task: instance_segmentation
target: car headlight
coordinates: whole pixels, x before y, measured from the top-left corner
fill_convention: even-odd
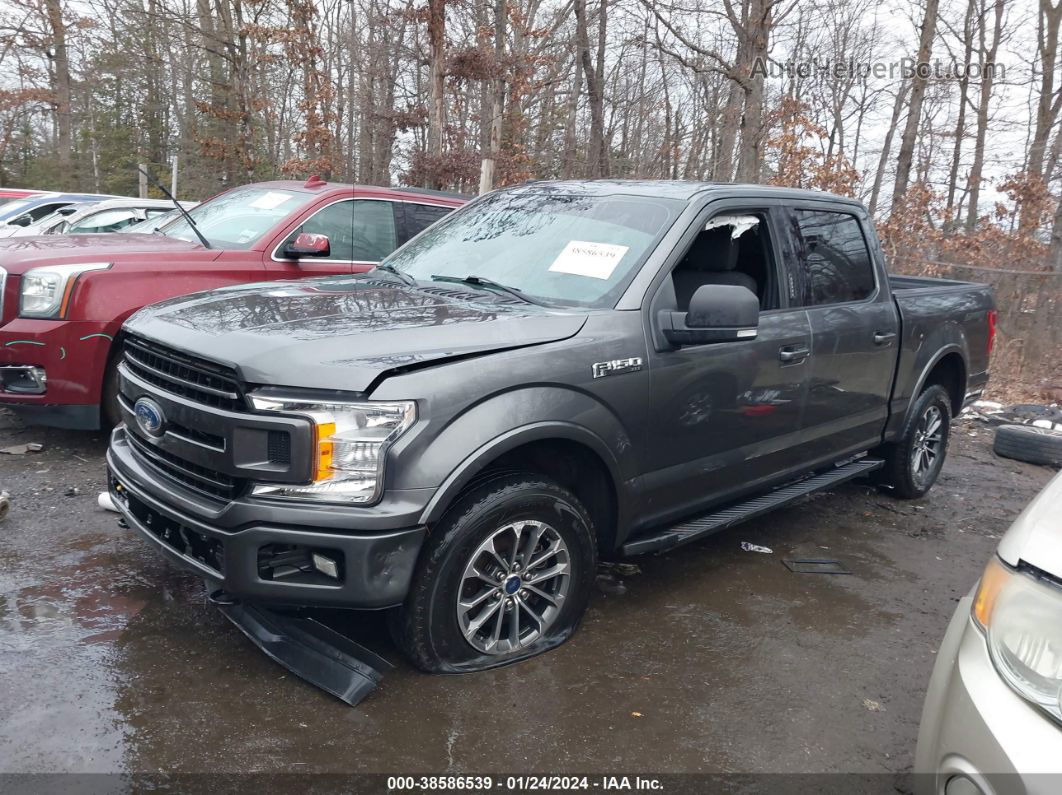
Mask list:
[[[309,400],[268,397],[251,395],[255,409],[300,414],[309,418],[313,423],[315,437],[313,445],[313,481],[310,485],[256,484],[251,491],[253,495],[273,498],[332,503],[369,503],[376,500],[382,490],[386,452],[390,445],[413,424],[416,418],[416,404],[411,401],[379,402],[370,401],[348,402],[320,402]]]
[[[1037,578],[1026,572],[1010,568],[997,559],[993,559],[985,570],[974,601],[973,614],[976,621],[986,632],[988,649],[992,660],[1001,677],[1021,696],[1046,712],[1056,720],[1062,721],[1062,595],[1060,586]]]
[[[111,263],[82,263],[47,266],[31,269],[22,276],[20,282],[20,315],[24,317],[45,318],[61,318],[65,316],[74,286],[80,274],[91,271],[111,268]]]

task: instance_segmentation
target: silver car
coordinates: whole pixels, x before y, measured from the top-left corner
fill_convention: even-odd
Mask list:
[[[925,701],[915,758],[915,786],[919,795],[961,795],[1025,793],[1062,793],[1062,472],[1025,509],[1005,535],[975,590],[960,602],[940,648]]]

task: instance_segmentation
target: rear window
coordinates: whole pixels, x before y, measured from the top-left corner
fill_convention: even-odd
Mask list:
[[[824,211],[794,210],[799,265],[804,279],[804,306],[813,306],[861,301],[873,294],[875,287],[875,278],[869,249],[858,219],[847,213]]]

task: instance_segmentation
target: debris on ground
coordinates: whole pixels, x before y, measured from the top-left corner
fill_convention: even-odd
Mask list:
[[[1062,406],[1055,404],[1044,405],[1034,404],[1016,404],[1008,406],[992,401],[976,401],[958,415],[958,420],[977,420],[993,426],[1008,425],[1029,425],[1049,429],[1062,430]]]
[[[767,554],[773,554],[773,550],[765,546],[757,545],[746,541],[742,541],[740,546],[743,551],[750,552],[755,552]]]
[[[627,588],[623,581],[610,572],[604,572],[596,574],[596,584],[600,592],[606,595],[619,596],[626,594]]]
[[[10,509],[10,494],[6,491],[0,491],[0,520],[5,519]]]
[[[841,562],[836,560],[816,559],[783,559],[783,564],[791,571],[795,573],[847,574],[853,573],[845,567]]]
[[[65,490],[64,495],[69,497],[72,496],[79,496],[81,492],[79,487],[70,486]]]
[[[109,492],[104,491],[99,494],[97,502],[99,507],[107,511],[118,512],[118,510],[113,502]]]
[[[26,443],[0,448],[0,454],[17,455],[23,455],[29,452],[39,452],[43,449],[43,445],[39,443]]]
[[[881,712],[885,710],[881,703],[877,701],[867,698],[863,698],[863,705],[868,711],[875,712]]]
[[[615,561],[598,561],[598,569],[604,571],[610,571],[621,576],[632,576],[642,574],[640,567],[634,563]]]

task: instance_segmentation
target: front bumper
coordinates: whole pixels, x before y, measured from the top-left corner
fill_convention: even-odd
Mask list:
[[[921,795],[1008,795],[1015,793],[1034,795],[1062,792],[1062,728],[1018,696],[998,675],[990,658],[985,638],[971,619],[972,595],[961,599],[939,651],[924,706],[915,759],[916,791]]]
[[[159,549],[171,561],[204,577],[210,587],[249,601],[283,606],[320,606],[371,609],[400,605],[407,593],[426,529],[414,524],[430,494],[392,492],[389,501],[373,508],[356,508],[283,505],[244,498],[217,509],[202,505],[189,493],[142,465],[131,450],[122,425],[114,430],[107,456],[111,497],[127,523]],[[266,550],[282,545],[323,550],[342,561],[339,581],[319,577],[313,582],[276,580],[262,576],[260,565]]]
[[[46,389],[41,395],[0,390],[0,405],[10,407],[31,423],[83,429],[99,429],[99,409],[103,377],[110,354],[112,339],[109,324],[91,321],[45,320],[17,318],[0,328],[0,366],[31,365],[44,369],[47,377]]]

